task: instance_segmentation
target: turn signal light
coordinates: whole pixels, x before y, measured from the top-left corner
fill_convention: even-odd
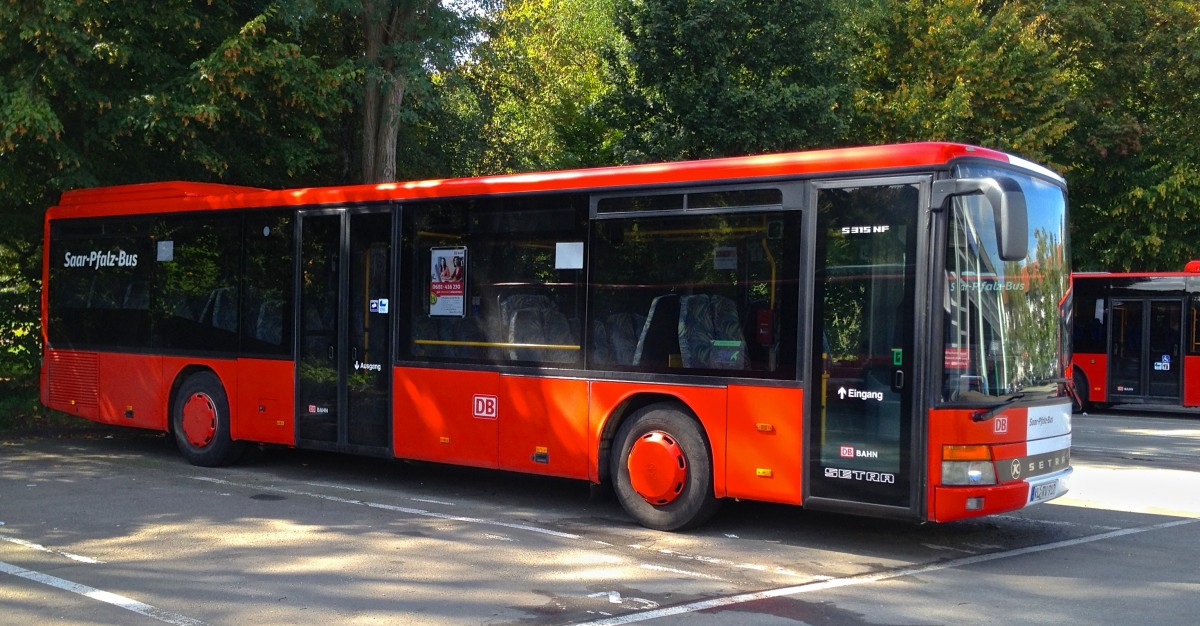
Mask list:
[[[942,457],[944,461],[992,461],[991,447],[984,445],[945,445],[943,448],[943,453]]]

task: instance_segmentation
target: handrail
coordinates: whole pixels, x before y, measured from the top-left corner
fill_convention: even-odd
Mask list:
[[[413,343],[421,345],[456,346],[479,347],[502,348],[531,349],[568,350],[574,351],[578,351],[582,349],[580,345],[560,344],[511,343],[499,342],[466,341],[444,340],[436,340],[414,339]]]

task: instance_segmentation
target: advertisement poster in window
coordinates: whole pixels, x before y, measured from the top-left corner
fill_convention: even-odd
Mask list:
[[[431,249],[430,308],[430,317],[465,317],[466,258],[467,247],[436,247]]]

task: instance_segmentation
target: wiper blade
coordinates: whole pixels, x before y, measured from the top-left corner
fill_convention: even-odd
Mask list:
[[[986,410],[973,414],[971,419],[975,422],[982,422],[993,418],[1006,409],[1017,403],[1026,397],[1026,393],[1020,392],[1010,396],[1004,401]]]

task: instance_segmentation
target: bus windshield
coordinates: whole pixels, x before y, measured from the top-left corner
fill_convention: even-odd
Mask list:
[[[1069,356],[1065,332],[1068,309],[1069,265],[1066,256],[1066,202],[1063,188],[1049,181],[995,167],[974,164],[957,167],[957,177],[1006,177],[1020,184],[1028,207],[1028,255],[1020,261],[1003,261],[997,249],[996,226],[992,207],[982,195],[957,196],[953,201],[949,217],[944,294],[944,357],[942,401],[973,404],[1014,400],[1035,400],[1058,396]]]

